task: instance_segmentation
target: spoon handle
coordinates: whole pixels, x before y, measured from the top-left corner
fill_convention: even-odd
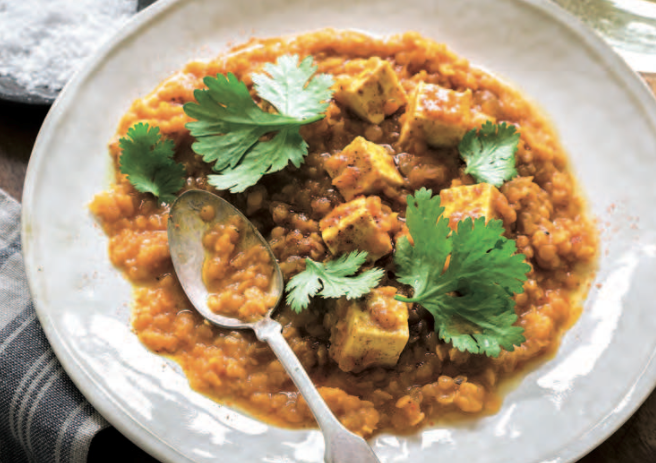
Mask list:
[[[282,335],[282,326],[275,320],[265,318],[254,326],[255,332],[259,340],[267,342],[303,396],[319,425],[323,433],[325,441],[325,463],[379,463],[378,459],[365,440],[346,429],[333,414],[321,396],[293,351]]]

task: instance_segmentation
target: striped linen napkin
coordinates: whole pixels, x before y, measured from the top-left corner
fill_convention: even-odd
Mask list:
[[[20,230],[20,205],[0,189],[0,463],[86,463],[90,444],[95,434],[110,425],[89,404],[67,376],[51,349],[38,321],[29,293],[21,251]]]

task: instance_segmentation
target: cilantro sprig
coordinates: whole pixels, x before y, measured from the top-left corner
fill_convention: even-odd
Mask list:
[[[126,137],[120,139],[119,143],[122,153],[119,160],[121,173],[126,174],[128,179],[137,191],[154,194],[161,202],[171,203],[175,198],[174,194],[185,185],[185,167],[181,164],[177,163],[173,160],[174,150],[174,142],[170,140],[161,140],[161,135],[158,126],[151,127],[147,124],[138,123],[128,129]]]
[[[186,126],[197,140],[191,148],[208,163],[214,162],[213,170],[219,174],[208,176],[209,183],[219,189],[240,192],[257,183],[263,175],[282,170],[290,163],[299,168],[309,147],[298,130],[303,125],[322,120],[332,94],[330,88],[333,83],[333,77],[326,74],[314,75],[317,68],[312,63],[312,57],[308,56],[299,63],[298,56],[285,55],[280,57],[275,65],[269,63],[263,68],[268,74],[254,74],[252,78],[257,95],[278,110],[275,114],[265,112],[253,101],[245,84],[237,79],[233,73],[204,78],[207,89],[193,92],[197,102],[184,104],[185,113],[196,120]],[[270,140],[261,140],[264,135],[274,133]]]
[[[503,237],[504,229],[501,220],[490,220],[486,225],[484,216],[476,219],[467,218],[458,223],[457,231],[450,231],[448,218],[444,217],[439,195],[432,197],[432,191],[423,188],[407,198],[406,222],[413,240],[414,246],[405,236],[399,240],[394,258],[399,281],[414,287],[414,295],[410,298],[397,295],[396,299],[406,302],[415,302],[427,309],[435,319],[435,330],[441,338],[459,350],[486,354],[491,357],[498,357],[502,348],[511,351],[524,341],[523,328],[512,325],[517,319],[514,309],[513,294],[522,292],[526,274],[530,269],[523,254],[516,254],[516,243]]]
[[[487,183],[499,187],[506,181],[518,175],[515,165],[515,154],[517,150],[520,136],[513,125],[509,125],[504,122],[499,125],[486,121],[479,130],[473,129],[465,134],[458,147],[461,156],[467,165],[464,171],[467,174],[471,174],[478,183]]]
[[[368,253],[364,251],[360,252],[354,251],[337,259],[323,264],[306,257],[306,269],[300,273],[291,278],[286,287],[288,292],[287,302],[295,312],[299,313],[308,307],[311,297],[317,295],[327,298],[338,298],[344,296],[348,299],[358,298],[366,294],[379,283],[384,273],[383,269],[378,268],[366,270],[358,275],[354,275],[364,263]]]

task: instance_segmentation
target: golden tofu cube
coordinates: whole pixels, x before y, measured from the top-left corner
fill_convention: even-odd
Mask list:
[[[333,179],[332,184],[336,186],[347,201],[358,195],[379,192],[390,188],[403,186],[404,180],[398,171],[391,154],[383,147],[358,136],[339,153],[334,155],[326,161],[325,168]]]
[[[393,250],[389,233],[397,223],[397,214],[385,213],[380,198],[375,196],[361,197],[335,207],[320,223],[322,237],[332,254],[337,255],[357,250],[369,252],[367,260],[372,262],[389,253]]]
[[[396,364],[409,339],[408,316],[409,304],[394,299],[396,288],[390,287],[380,287],[372,290],[363,300],[355,301],[349,301],[344,298],[338,299],[336,311],[337,322],[331,330],[331,342],[330,355],[338,364],[343,371],[359,372],[371,366],[392,367]]]
[[[458,92],[436,85],[420,82],[411,97],[407,111],[405,115],[400,137],[400,143],[403,144],[413,138],[423,140],[429,145],[435,147],[450,147],[457,146],[461,139],[471,126],[472,120],[472,93],[469,89],[464,92]]]
[[[441,204],[445,209],[443,215],[449,218],[449,226],[455,230],[458,222],[468,217],[473,219],[485,216],[486,222],[492,219],[499,218],[495,205],[497,199],[501,193],[492,185],[485,183],[480,184],[461,186],[441,190],[440,194],[441,200]]]
[[[374,124],[380,124],[386,116],[391,115],[407,102],[407,97],[396,73],[389,62],[375,57],[368,59],[365,69],[349,81],[339,85],[335,96],[336,100],[348,107],[361,118]]]

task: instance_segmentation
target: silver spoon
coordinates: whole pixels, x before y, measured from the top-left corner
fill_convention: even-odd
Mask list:
[[[303,396],[322,430],[325,442],[325,463],[380,463],[365,440],[345,428],[333,414],[320,395],[300,362],[282,335],[282,325],[271,318],[271,314],[280,303],[284,292],[284,285],[281,270],[268,244],[248,219],[229,203],[216,195],[202,190],[190,190],[178,197],[171,207],[168,223],[168,239],[174,268],[183,288],[193,305],[204,318],[219,327],[231,329],[253,329],[258,339],[268,343]],[[275,269],[271,290],[278,293],[276,305],[261,319],[252,323],[245,323],[240,320],[216,314],[210,310],[207,304],[208,292],[202,279],[202,268],[206,253],[202,243],[202,238],[206,231],[216,222],[226,222],[231,216],[239,216],[245,225],[242,236],[244,245],[261,243],[268,251]],[[206,205],[212,206],[215,212],[214,219],[208,223],[201,218],[200,211]]]

